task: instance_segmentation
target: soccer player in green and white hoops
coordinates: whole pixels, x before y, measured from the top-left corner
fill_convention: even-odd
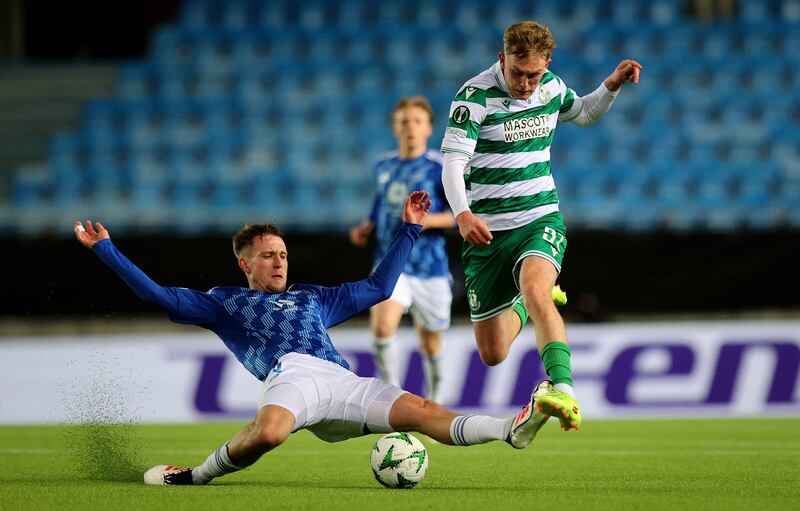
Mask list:
[[[582,126],[592,125],[609,109],[621,86],[626,82],[637,83],[642,65],[632,60],[623,60],[594,92],[580,98],[548,69],[555,41],[548,27],[532,20],[509,25],[504,34],[503,49],[496,64],[464,83],[453,101],[442,147],[444,153],[443,178],[444,189],[464,240],[462,255],[469,305],[480,356],[488,366],[503,362],[530,313],[544,367],[553,383],[536,398],[536,412],[546,416],[557,416],[564,430],[580,427],[581,416],[574,392],[565,326],[551,296],[567,244],[566,232],[551,171],[550,148],[558,120],[570,121]]]

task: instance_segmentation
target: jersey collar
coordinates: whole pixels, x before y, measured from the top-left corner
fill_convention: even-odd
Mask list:
[[[501,67],[499,59],[490,69],[496,81],[499,88],[505,92],[510,96],[513,97],[504,77],[502,68]]]

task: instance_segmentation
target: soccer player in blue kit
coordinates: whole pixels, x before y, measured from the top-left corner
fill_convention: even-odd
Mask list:
[[[403,224],[379,265],[367,279],[334,287],[306,285],[287,286],[288,252],[281,231],[272,224],[247,225],[232,238],[238,265],[247,278],[248,287],[216,287],[207,292],[158,285],[116,249],[102,224],[74,222],[76,239],[97,254],[142,299],[165,309],[173,322],[200,326],[215,332],[251,374],[263,382],[255,419],[208,456],[204,462],[194,468],[156,465],[143,474],[146,485],[200,485],[253,464],[267,452],[281,445],[293,432],[305,428],[324,441],[335,442],[372,433],[415,430],[442,443],[463,446],[502,440],[519,449],[527,447],[548,417],[538,412],[535,400],[549,382],[541,382],[532,393],[530,402],[517,416],[503,419],[480,415],[462,415],[378,379],[356,376],[331,342],[327,329],[388,298],[391,294],[431,206],[428,193],[420,191],[409,194],[402,211]]]
[[[455,220],[446,202],[441,176],[443,156],[441,152],[428,149],[427,143],[433,131],[433,110],[424,96],[402,97],[397,103],[392,114],[392,129],[399,149],[383,156],[374,167],[376,192],[369,218],[349,231],[351,240],[356,247],[364,247],[370,234],[374,232],[377,240],[374,258],[376,264],[384,257],[396,233],[401,226],[400,214],[405,198],[411,190],[421,189],[430,190],[433,206],[423,225],[423,231],[405,265],[393,293],[389,299],[377,304],[370,309],[370,319],[373,336],[376,362],[383,380],[396,386],[400,386],[394,337],[403,314],[408,310],[412,314],[419,337],[421,350],[425,361],[426,397],[440,403],[440,358],[442,350],[442,334],[450,325],[452,297],[450,272],[443,229],[456,226]]]

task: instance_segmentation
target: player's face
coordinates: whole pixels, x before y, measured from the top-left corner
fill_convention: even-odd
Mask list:
[[[528,99],[536,88],[545,72],[551,61],[540,55],[531,53],[524,56],[510,55],[506,55],[500,52],[500,61],[505,80],[511,91],[512,95],[515,99]]]
[[[256,237],[244,257],[246,264],[242,268],[248,276],[251,288],[260,290],[270,293],[280,293],[285,291],[288,269],[288,255],[285,243],[279,236],[267,235],[262,237]]]
[[[432,134],[432,126],[429,114],[426,110],[417,106],[408,106],[395,112],[393,116],[393,131],[395,136],[400,144],[415,148],[422,146],[426,146],[429,138]]]

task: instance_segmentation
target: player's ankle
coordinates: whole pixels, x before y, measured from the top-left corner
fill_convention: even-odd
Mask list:
[[[563,382],[555,383],[554,386],[555,389],[568,395],[573,398],[576,398],[575,392],[573,386],[569,383]]]

